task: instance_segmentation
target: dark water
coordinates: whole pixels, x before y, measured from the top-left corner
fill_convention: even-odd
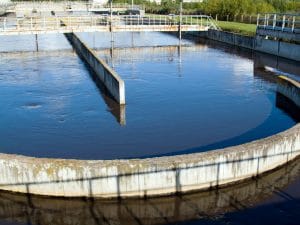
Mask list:
[[[222,47],[217,48],[206,43],[195,44],[190,41],[184,41],[182,47],[174,46],[179,42],[174,36],[157,33],[142,34],[136,33],[122,33],[114,36],[114,49],[107,49],[111,44],[111,36],[97,33],[92,35],[84,34],[79,35],[90,45],[97,48],[97,53],[113,66],[125,81],[127,105],[121,108],[100,92],[83,62],[71,50],[53,51],[62,47],[71,48],[62,35],[39,36],[39,52],[1,53],[0,70],[0,138],[0,151],[40,157],[56,157],[88,159],[106,159],[144,157],[201,151],[238,144],[275,134],[294,125],[296,121],[280,108],[276,106],[276,85],[272,79],[276,74],[265,69],[260,58],[256,63],[256,58],[264,56],[253,56],[246,53],[241,54]],[[10,51],[19,49],[20,41],[25,39],[23,50],[35,50],[34,39],[31,35],[12,39],[8,38],[1,41],[1,51]],[[165,44],[169,46],[152,47]],[[33,41],[33,46],[28,45]]]

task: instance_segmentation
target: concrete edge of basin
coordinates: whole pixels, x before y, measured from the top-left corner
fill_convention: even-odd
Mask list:
[[[69,197],[98,197],[102,198],[143,197],[165,195],[214,188],[248,179],[270,171],[294,159],[300,155],[300,122],[289,129],[269,137],[236,146],[206,152],[144,159],[112,160],[82,160],[39,158],[8,154],[0,154],[0,189],[8,191],[39,195]],[[284,78],[279,78],[278,87],[282,94],[290,98],[299,97],[299,88],[296,81]],[[291,88],[295,88],[296,92],[290,92]]]
[[[285,76],[279,76],[277,80],[278,85],[277,86],[277,91],[292,101],[296,105],[299,107],[300,107],[300,83],[297,81],[292,79]]]

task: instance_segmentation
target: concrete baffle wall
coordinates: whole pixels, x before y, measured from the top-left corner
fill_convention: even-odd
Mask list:
[[[96,56],[94,52],[89,48],[78,38],[76,34],[72,33],[66,33],[65,35],[76,51],[84,60],[91,68],[102,82],[109,92],[118,103],[122,105],[125,104],[125,84],[121,77],[102,60]]]

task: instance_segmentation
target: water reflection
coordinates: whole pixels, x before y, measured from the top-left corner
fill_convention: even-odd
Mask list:
[[[247,49],[234,46],[219,42],[211,40],[199,38],[195,37],[187,36],[187,38],[194,40],[199,44],[204,45],[208,47],[212,47],[221,51],[236,55],[243,58],[253,60],[254,76],[261,78],[266,81],[273,83],[276,83],[276,76],[283,74],[297,80],[300,80],[300,65],[298,62],[280,57]]]
[[[121,126],[125,126],[126,124],[126,105],[121,105],[117,102],[114,99],[106,88],[102,83],[92,71],[90,71],[92,78],[96,84],[99,89],[99,92],[102,97],[108,108],[108,111],[114,116],[116,120]]]
[[[18,73],[15,68],[10,71],[13,75],[0,77],[1,85],[13,86],[16,85],[20,87],[34,85],[41,85],[45,87],[44,91],[48,90],[50,82],[56,87],[66,88],[69,84],[76,85],[82,83],[84,79],[84,75],[78,76],[72,75],[78,73],[78,68],[76,68],[75,63],[68,65],[69,63],[63,64],[68,71],[64,72],[69,74],[67,81],[61,77],[64,75],[57,73],[53,73],[55,77],[48,80],[45,84],[41,84],[42,76],[41,68],[43,68],[47,57],[47,61],[52,58],[69,59],[69,61],[73,61],[78,56],[72,51],[62,51],[54,51],[33,53],[31,52],[1,53],[0,52],[0,57],[4,57],[6,61],[22,61],[22,71],[29,71],[26,73],[22,72]],[[106,104],[107,111],[109,111],[115,118],[118,123],[122,126],[126,124],[125,106],[121,106],[114,100],[106,89],[93,73],[94,72],[90,71],[91,77],[95,82],[103,99]],[[51,106],[53,112],[63,109],[69,100],[69,95],[64,94],[63,96],[56,96],[55,101]],[[23,106],[27,108],[32,108],[31,105],[36,103],[29,102]],[[49,64],[49,68],[44,68],[44,70],[51,70],[53,66]],[[0,75],[5,74],[5,70],[0,70]],[[32,64],[34,64],[35,68],[32,68]]]
[[[292,118],[297,122],[299,122],[300,120],[300,108],[292,101],[283,95],[277,92],[276,95],[276,106],[284,111]]]
[[[215,219],[216,220],[226,213],[238,211],[241,212],[247,209],[279,197],[285,201],[290,201],[296,198],[287,193],[285,188],[300,176],[300,158],[271,173],[244,183],[217,190],[176,196],[147,199],[102,200],[98,199],[75,199],[49,198],[26,195],[20,195],[2,192],[0,194],[0,223],[5,222],[17,222],[21,224],[59,225],[92,224],[109,224],[122,225],[145,224],[149,225],[160,224],[168,224],[182,221]]]

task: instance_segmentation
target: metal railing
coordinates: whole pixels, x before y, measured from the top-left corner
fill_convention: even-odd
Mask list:
[[[179,25],[180,20],[180,16],[178,15],[150,15],[141,17],[137,15],[135,16],[129,15],[127,16],[117,17],[126,23],[124,24],[131,25],[170,25],[174,26],[175,25]],[[211,17],[206,15],[186,15],[182,16],[182,25],[197,25],[201,27],[207,27],[210,29],[218,29],[217,25],[216,25]]]
[[[300,14],[263,14],[265,15],[260,15],[257,20],[257,26],[259,29],[263,29],[274,30],[285,32],[300,33]]]
[[[81,30],[103,30],[117,28],[122,32],[122,28],[130,31],[130,29],[140,29],[140,31],[147,30],[150,26],[153,31],[157,30],[158,31],[163,30],[167,31],[168,29],[173,30],[178,29],[180,20],[179,16],[172,16],[154,15],[141,17],[139,16],[108,16],[98,15],[100,16],[92,15],[88,15],[84,16],[63,16],[41,17],[30,17],[18,18],[4,17],[0,18],[0,35],[5,33],[16,32],[20,33],[29,31],[41,31],[50,32],[48,31],[67,32],[73,29],[75,33],[77,29]],[[196,31],[212,29],[218,29],[211,17],[204,15],[193,15],[189,16],[182,16],[182,27],[186,30],[190,29]]]

